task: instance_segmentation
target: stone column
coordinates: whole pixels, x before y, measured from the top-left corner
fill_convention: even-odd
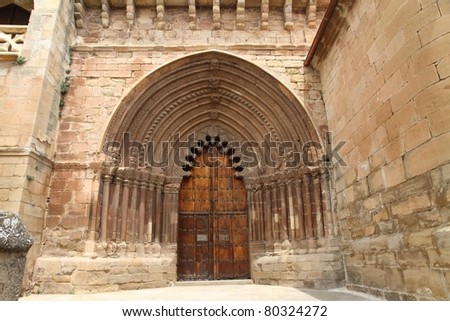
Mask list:
[[[286,197],[286,185],[283,177],[278,183],[279,188],[280,208],[279,231],[280,229],[280,239],[284,240],[289,239],[288,227],[289,225],[289,219],[287,214]]]
[[[296,232],[297,238],[301,239],[302,240],[306,238],[305,229],[305,220],[303,200],[302,186],[302,182],[301,178],[296,178],[294,181],[296,200],[296,213],[295,218],[296,222],[295,224],[296,228]]]
[[[179,184],[173,191],[172,197],[173,197],[171,213],[170,214],[170,235],[169,242],[173,243],[177,243],[178,229],[178,210],[179,204],[178,206],[179,200]]]
[[[273,227],[272,220],[271,199],[271,191],[269,183],[265,181],[263,186],[264,192],[263,194],[264,212],[265,230],[265,240],[270,241],[274,240],[273,239]]]
[[[260,241],[265,239],[264,235],[267,228],[265,225],[264,214],[264,208],[262,192],[262,186],[260,185],[257,187],[256,196],[257,215],[258,219],[258,238],[256,238]]]
[[[128,232],[126,240],[131,242],[135,242],[136,240],[136,228],[137,214],[136,216],[137,209],[138,187],[138,182],[136,181],[132,181],[131,186],[132,184],[132,189],[130,205],[128,218],[129,226]]]
[[[276,181],[272,181],[270,186],[271,188],[271,208],[273,224],[273,229],[274,239],[276,240],[280,240],[280,223],[279,225],[280,218],[280,214],[278,204],[278,190],[277,186]]]
[[[321,190],[319,173],[316,171],[313,175],[313,190],[315,210],[316,215],[317,235],[318,238],[324,237],[324,224],[323,220],[322,207]]]
[[[109,196],[110,192],[111,176],[107,175],[103,175],[103,199],[102,204],[101,225],[101,231],[100,238],[102,241],[106,241],[107,235],[107,226],[109,207]]]
[[[112,224],[111,240],[115,241],[117,236],[118,217],[119,209],[120,194],[122,186],[122,181],[123,181],[120,177],[116,177],[114,183],[114,192],[111,206],[110,213]]]
[[[250,228],[249,234],[251,237],[250,241],[255,241],[256,239],[256,228],[255,230],[256,223],[255,208],[254,199],[254,195],[251,187],[250,186],[246,186],[247,198],[248,218],[248,222],[249,230]]]
[[[154,238],[154,242],[159,243],[161,242],[161,238],[162,218],[162,183],[157,181],[155,189],[156,193],[155,198],[155,219]]]
[[[146,226],[146,239],[149,243],[153,241],[153,225],[155,213],[155,190],[154,185],[151,181],[148,185],[147,198],[147,205]]]
[[[305,232],[307,238],[313,238],[314,236],[313,222],[312,218],[311,201],[311,190],[310,192],[311,184],[311,175],[309,174],[305,174],[302,178],[302,183],[303,205],[305,216]]]
[[[289,221],[288,228],[289,236],[290,240],[294,240],[296,239],[295,226],[295,218],[294,203],[294,199],[292,186],[293,182],[291,178],[290,177],[287,183],[287,191],[288,211],[288,215]]]
[[[129,188],[130,182],[128,179],[124,179],[123,184],[122,200],[121,209],[121,227],[120,240],[125,241],[127,236],[127,232],[128,226],[127,227],[128,215],[129,194]]]
[[[145,240],[144,235],[145,229],[145,225],[146,203],[146,198],[147,182],[143,180],[139,182],[139,191],[140,189],[139,195],[139,211],[138,238],[139,242],[144,242]]]
[[[179,189],[176,184],[169,184],[164,187],[163,208],[162,234],[161,239],[163,243],[175,243],[177,239],[178,208],[178,199]]]

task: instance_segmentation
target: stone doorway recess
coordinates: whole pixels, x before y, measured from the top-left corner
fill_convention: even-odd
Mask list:
[[[249,244],[246,193],[243,181],[234,175],[242,168],[232,165],[239,161],[231,149],[226,150],[226,142],[220,143],[220,136],[212,139],[208,136],[209,140],[204,146],[198,146],[194,150],[197,157],[189,159],[194,167],[186,166],[185,170],[190,172],[190,176],[184,178],[181,184],[179,202],[177,275],[179,280],[249,279]]]

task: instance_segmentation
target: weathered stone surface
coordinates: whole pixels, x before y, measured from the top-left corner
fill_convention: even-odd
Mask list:
[[[434,298],[444,300],[448,300],[448,295],[440,272],[436,271],[431,271],[427,269],[409,269],[404,271],[405,282],[408,292],[415,294],[422,297]]]
[[[37,260],[34,276],[34,283],[36,284],[33,291],[37,293],[92,293],[106,291],[114,291],[127,288],[127,284],[141,284],[136,288],[143,288],[165,286],[170,282],[176,281],[176,269],[173,265],[173,261],[170,257],[138,258],[101,258],[93,259],[82,257],[42,257]]]
[[[0,250],[7,251],[27,252],[33,244],[33,240],[28,232],[26,228],[21,221],[16,213],[0,211]]]
[[[397,291],[401,292],[405,291],[405,283],[402,270],[397,268],[393,268],[391,269],[386,269],[386,277],[388,288],[393,291]]]
[[[450,224],[446,224],[446,225],[441,226],[432,231],[433,242],[437,248],[450,248]]]
[[[298,137],[304,127],[333,132],[333,145],[341,141],[346,143],[339,152],[347,166],[335,166],[331,206],[339,222],[342,245],[336,242],[333,249],[340,247],[344,255],[349,285],[359,290],[393,299],[445,298],[439,289],[435,269],[448,281],[448,259],[449,150],[448,102],[449,68],[448,1],[396,1],[359,0],[340,2],[340,10],[335,11],[313,62],[314,68],[301,66],[316,31],[313,27],[321,19],[312,0],[307,9],[293,10],[288,3],[283,10],[264,1],[263,9],[245,7],[241,0],[237,16],[232,8],[221,13],[215,1],[213,33],[210,9],[190,7],[189,17],[185,9],[141,6],[122,9],[76,6],[77,45],[68,53],[75,35],[71,1],[37,1],[24,44],[26,63],[20,66],[5,65],[0,71],[1,135],[0,154],[0,205],[12,209],[24,208],[24,222],[37,238],[30,258],[35,259],[43,250],[44,256],[37,260],[34,275],[35,287],[44,291],[106,291],[111,289],[161,286],[176,278],[176,252],[156,244],[107,244],[96,249],[87,244],[89,218],[98,190],[97,163],[104,161],[98,152],[108,123],[131,121],[126,114],[114,115],[121,103],[130,105],[159,84],[169,88],[171,84],[150,81],[149,75],[157,75],[165,64],[204,50],[221,50],[251,63],[252,70],[263,82],[279,80],[272,96],[285,92],[293,93],[289,102],[300,101],[297,110],[305,108],[308,112],[300,118],[294,113],[282,115],[285,106],[274,105],[262,112],[243,101],[226,116],[228,120],[239,119],[234,128],[244,127],[251,134],[262,123],[261,132],[289,132],[280,139]],[[320,238],[303,243],[303,248],[287,253],[274,253],[269,247],[282,251],[290,248],[268,244],[251,250],[253,277],[259,282],[310,287],[326,287],[338,284],[343,279],[341,253],[325,253],[333,248]],[[190,123],[189,105],[206,108],[211,91],[203,97],[192,97],[190,90],[183,97],[191,97],[177,105],[187,119],[167,117],[173,123],[155,134],[175,132],[181,123]],[[209,76],[224,73],[221,60],[218,66],[203,70],[206,79],[200,80],[190,73],[183,86],[209,83]],[[235,92],[247,92],[253,83],[237,77],[226,80],[228,84],[239,84]],[[62,100],[65,104],[60,116],[61,83],[69,76],[70,89]],[[429,288],[416,279],[410,270],[418,270],[423,279],[431,279]],[[250,96],[261,104],[272,98],[261,92]],[[160,113],[153,109],[134,119],[158,118]],[[310,116],[313,123],[285,126],[293,119],[306,119]],[[217,122],[222,122],[225,109],[211,111]],[[11,155],[13,150],[34,151],[33,156]],[[154,100],[161,104],[171,95],[155,95]],[[260,112],[256,121],[248,121],[247,116]],[[85,254],[106,260],[81,258]],[[162,118],[171,110],[161,110]],[[45,222],[48,192],[50,198]],[[225,96],[211,95],[216,100]],[[99,285],[85,285],[91,281]]]
[[[390,300],[447,299],[439,282],[438,273],[448,273],[447,250],[449,246],[448,223],[448,171],[444,174],[449,158],[448,137],[450,130],[445,112],[448,108],[448,77],[443,77],[438,73],[448,74],[448,43],[444,43],[449,36],[443,25],[443,17],[439,10],[440,4],[432,2],[403,2],[359,1],[341,5],[346,9],[345,14],[335,14],[330,21],[319,48],[313,60],[313,65],[320,70],[324,99],[328,112],[329,128],[338,140],[350,142],[341,150],[348,167],[335,169],[338,213],[343,240],[342,245],[346,252],[344,261],[347,273],[347,283],[354,289],[382,296]],[[361,199],[361,205],[354,199],[355,181],[345,179],[345,173],[351,173],[357,169],[357,180],[367,180],[370,192]],[[359,38],[360,30],[372,31],[370,38]],[[369,14],[361,17],[358,12],[379,12],[377,17]],[[424,283],[430,278],[429,287]]]
[[[28,251],[33,244],[33,240],[16,213],[0,211],[0,300],[18,300],[21,291],[24,272],[25,272],[26,256]]]
[[[255,259],[252,263],[252,279],[258,284],[272,284],[318,288],[333,288],[341,285],[344,279],[343,265],[339,253],[327,252],[325,247],[322,254],[315,253],[307,254],[287,254],[267,256],[263,256]]]
[[[108,283],[108,276],[106,272],[102,271],[76,271],[72,274],[72,278],[71,278],[73,285],[104,285]]]

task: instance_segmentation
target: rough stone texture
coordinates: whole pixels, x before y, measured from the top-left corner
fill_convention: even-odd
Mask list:
[[[0,211],[0,300],[6,300],[10,301],[14,300],[18,300],[21,290],[26,261],[26,254],[34,242],[25,227],[19,218],[17,214],[10,212]]]
[[[320,247],[313,249],[300,249],[294,244],[288,249],[282,249],[281,244],[274,244],[273,247],[278,250],[271,251],[267,245],[257,242],[252,242],[251,247],[251,276],[256,284],[280,285],[304,288],[326,289],[342,287],[345,279],[342,258],[338,246],[338,240],[334,239]]]
[[[60,0],[56,1],[30,1],[29,4],[33,9],[27,29],[21,54],[26,62],[20,65],[13,62],[0,62],[0,144],[0,209],[20,213],[20,217],[35,241],[28,254],[25,281],[25,287],[33,268],[34,261],[40,253],[41,249],[45,210],[46,209],[58,124],[61,84],[64,80],[69,60],[69,46],[73,38],[75,30],[72,17],[72,2]]]
[[[252,273],[257,282],[313,287],[327,287],[341,284],[344,267],[348,287],[394,300],[449,299],[450,145],[449,121],[450,51],[448,30],[450,11],[446,0],[375,1],[340,1],[313,62],[316,69],[302,65],[316,30],[311,28],[322,19],[324,13],[311,4],[306,12],[295,7],[288,8],[289,29],[282,8],[246,8],[237,25],[235,9],[220,8],[220,22],[213,20],[211,8],[195,10],[195,24],[187,8],[161,7],[104,8],[108,21],[98,8],[77,7],[74,21],[71,1],[36,1],[25,38],[23,54],[27,60],[23,66],[0,61],[0,137],[0,208],[18,212],[35,240],[29,255],[27,276],[31,273],[35,258],[41,255],[33,276],[35,292],[109,291],[165,285],[176,277],[174,253],[157,251],[134,244],[117,245],[93,244],[96,228],[88,229],[89,219],[97,206],[98,180],[102,161],[101,144],[112,115],[124,101],[131,102],[147,84],[149,75],[158,75],[164,65],[169,70],[178,59],[207,50],[224,51],[258,67],[266,75],[274,76],[281,92],[288,92],[301,103],[318,132],[332,131],[334,145],[346,141],[339,153],[348,166],[336,167],[333,174],[331,208],[339,221],[340,247],[345,266],[339,260],[338,243],[315,247],[301,246],[286,249],[275,241],[253,246]],[[61,89],[66,76],[69,86],[59,121]],[[279,121],[276,107],[261,122]],[[246,129],[249,123],[236,125]],[[141,260],[135,266],[131,259]],[[169,261],[160,263],[166,255]]]
[[[51,294],[55,293],[74,294],[105,292],[110,292],[122,290],[131,290],[147,288],[163,287],[168,286],[176,281],[176,258],[174,254],[168,255],[159,255],[155,255],[148,257],[137,256],[133,257],[103,258],[91,258],[78,256],[74,257],[41,257],[37,259],[33,276],[34,287],[31,292],[41,294]]]
[[[0,211],[0,250],[4,251],[8,251],[27,252],[34,242],[17,214],[10,212]]]
[[[254,65],[259,75],[266,73],[273,76],[300,101],[321,133],[326,130],[326,120],[318,72],[303,66],[306,50],[316,31],[306,28],[306,17],[303,11],[293,10],[293,24],[291,32],[284,29],[283,11],[272,10],[269,30],[260,30],[258,23],[260,11],[252,8],[246,9],[244,30],[235,30],[235,11],[221,8],[221,30],[212,30],[210,11],[203,9],[196,9],[198,29],[190,31],[190,22],[182,8],[165,8],[165,27],[160,31],[156,22],[156,9],[146,8],[137,8],[133,28],[127,29],[127,22],[123,10],[109,10],[108,28],[101,27],[100,12],[96,8],[87,10],[83,18],[84,28],[78,30],[77,45],[73,47],[70,71],[70,89],[65,98],[65,104],[61,117],[54,170],[52,177],[43,251],[44,255],[36,265],[34,279],[36,292],[102,291],[166,285],[167,280],[148,280],[145,274],[146,267],[129,267],[123,262],[117,266],[99,265],[79,258],[87,253],[94,252],[103,257],[108,255],[103,245],[87,250],[91,246],[86,241],[89,235],[88,225],[98,187],[99,169],[104,157],[99,151],[107,127],[122,101],[132,99],[135,94],[150,84],[146,78],[157,73],[163,67],[175,63],[178,59],[207,50],[224,51]],[[334,275],[332,271],[320,272],[320,258],[316,258],[314,269],[315,277],[310,276],[308,287],[331,287],[324,280],[343,280],[341,270]],[[152,255],[138,250],[134,244],[118,244],[118,256],[116,260],[111,257],[108,262],[121,262],[124,258],[133,257],[152,261]],[[70,256],[79,263],[70,273],[70,278],[52,270],[64,256]],[[146,269],[152,274],[168,273],[165,267],[153,266]],[[174,261],[170,267],[170,280],[176,280],[176,267]],[[292,283],[293,277],[285,270],[283,277],[285,284]],[[43,258],[57,264],[44,264]],[[318,12],[318,21],[324,13]],[[324,266],[330,261],[324,258]],[[94,284],[89,288],[87,280]],[[255,273],[255,280],[261,278]],[[235,119],[243,118],[236,114]],[[340,261],[337,255],[333,260]]]
[[[211,31],[206,20],[207,10],[197,10],[197,16],[200,17],[198,30],[188,30],[188,17],[180,14],[183,8],[172,8],[166,11],[166,29],[160,32],[154,22],[156,13],[154,8],[139,8],[134,27],[125,33],[126,18],[122,10],[111,10],[108,28],[100,27],[99,12],[96,8],[87,10],[85,17],[86,28],[78,31],[77,45],[72,49],[72,63],[70,67],[70,89],[65,98],[65,105],[61,115],[54,171],[52,175],[48,215],[46,221],[44,252],[49,255],[74,255],[83,253],[88,232],[89,215],[92,211],[92,195],[96,193],[95,184],[99,177],[99,167],[105,156],[100,152],[103,136],[113,114],[123,99],[131,99],[134,92],[146,82],[145,77],[157,72],[161,67],[175,62],[180,58],[209,49],[227,52],[251,63],[274,76],[299,99],[321,132],[326,131],[326,121],[324,105],[322,100],[320,78],[317,71],[303,66],[307,45],[316,31],[305,29],[305,12],[296,11],[296,24],[291,32],[285,31],[281,11],[274,11],[270,30],[263,31],[248,24],[259,19],[259,11],[252,13],[246,10],[247,30],[239,31],[234,29],[234,17],[225,13],[223,17],[223,30]],[[231,29],[227,29],[227,20],[233,21]]]
[[[336,142],[346,141],[341,154],[348,166],[335,168],[336,193],[348,287],[394,300],[431,299],[448,300],[450,296],[445,277],[448,273],[448,225],[450,220],[449,189],[449,139],[450,123],[445,121],[450,101],[449,76],[445,71],[449,65],[448,28],[439,27],[450,23],[446,1],[355,1],[350,5],[343,2],[331,21],[314,62],[320,72],[329,125]]]

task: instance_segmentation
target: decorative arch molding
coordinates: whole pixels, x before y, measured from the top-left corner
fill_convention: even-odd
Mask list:
[[[156,152],[161,151],[165,142],[173,142],[174,133],[184,140],[194,134],[181,158],[188,160],[191,146],[208,135],[235,142],[252,142],[261,143],[269,139],[274,143],[295,142],[295,148],[302,150],[302,145],[311,142],[321,142],[318,132],[306,110],[293,92],[277,79],[259,67],[241,58],[218,51],[206,51],[181,58],[161,67],[144,78],[124,97],[113,115],[104,135],[103,144],[122,141],[125,133],[132,142],[141,147],[152,142]],[[178,204],[180,184],[184,176],[189,175],[181,166],[172,165],[165,167],[139,166],[143,153],[139,146],[131,156],[135,161],[126,165],[120,163],[120,147],[115,145],[105,161],[99,181],[95,182],[92,210],[89,223],[90,241],[96,241],[105,255],[120,255],[120,244],[175,244],[178,221]],[[270,168],[266,162],[253,167],[245,166],[241,157],[242,172],[236,175],[242,176],[245,187],[248,207],[247,212],[251,231],[250,240],[254,242],[292,242],[299,248],[317,250],[318,240],[335,237],[337,220],[332,209],[328,169],[300,164],[295,167],[287,166],[287,154],[284,159]],[[265,158],[260,146],[256,144],[255,153],[258,160]],[[175,149],[168,146],[169,153],[174,153]],[[137,251],[138,247],[129,245]]]
[[[154,71],[140,81],[122,100],[112,117],[105,132],[103,143],[110,141],[120,141],[124,133],[129,132],[133,140],[144,142],[152,141],[157,145],[161,142],[169,139],[171,134],[166,129],[174,125],[179,133],[188,133],[191,129],[201,125],[212,124],[216,125],[227,124],[236,129],[234,135],[244,141],[261,141],[264,135],[270,133],[275,141],[291,141],[303,144],[310,141],[321,142],[321,138],[307,111],[292,91],[272,75],[252,63],[233,55],[218,51],[207,51],[183,57],[169,63]],[[185,120],[190,115],[190,121]],[[246,130],[247,126],[253,130]],[[197,115],[203,117],[191,117]]]

